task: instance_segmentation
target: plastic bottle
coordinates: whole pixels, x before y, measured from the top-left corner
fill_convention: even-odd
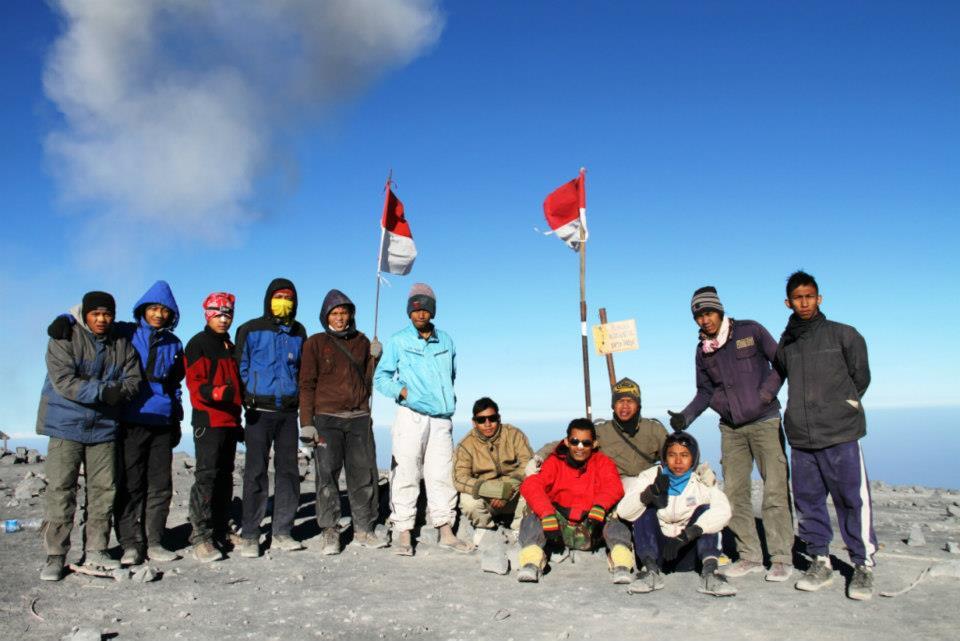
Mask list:
[[[4,522],[4,533],[12,533],[23,530],[36,531],[42,527],[43,520],[40,518],[34,518],[21,520],[15,519],[6,519]]]

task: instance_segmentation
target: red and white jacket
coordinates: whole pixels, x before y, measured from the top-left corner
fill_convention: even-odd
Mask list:
[[[190,340],[184,351],[187,385],[193,410],[191,423],[195,427],[237,427],[241,425],[243,390],[237,363],[234,357],[234,345],[229,339],[229,334],[218,334],[207,326]]]

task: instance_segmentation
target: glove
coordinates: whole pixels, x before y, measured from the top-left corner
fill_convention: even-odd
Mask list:
[[[686,418],[682,413],[673,412],[668,410],[668,414],[670,417],[670,424],[675,432],[683,431],[688,425]]]
[[[485,481],[481,483],[477,490],[479,497],[494,499],[508,499],[512,498],[518,485],[515,480],[507,478],[507,479]]]
[[[605,521],[606,515],[606,509],[599,505],[594,505],[591,509],[588,514],[588,520],[601,524]]]
[[[699,537],[702,533],[702,528],[696,525],[691,525],[686,528],[676,537],[667,537],[663,545],[662,552],[664,560],[668,561],[672,561],[676,559],[681,549]]]
[[[659,468],[654,482],[642,491],[640,495],[640,499],[643,504],[657,509],[661,509],[667,506],[669,498],[668,492],[669,480],[667,476],[663,474],[662,468]]]
[[[556,514],[551,514],[541,518],[541,526],[548,541],[553,543],[562,544],[563,540],[559,522]]]
[[[181,442],[182,436],[181,425],[179,421],[175,421],[177,422],[172,423],[171,430],[171,449],[175,448]]]
[[[237,433],[236,437],[238,443],[244,443],[245,441],[245,430],[241,427],[236,427]]]
[[[56,317],[50,324],[47,329],[48,336],[53,339],[66,340],[71,338],[73,324],[75,323],[74,318],[70,315],[63,314]]]
[[[111,382],[104,385],[100,392],[100,397],[102,401],[111,406],[114,406],[118,404],[123,400],[122,387],[120,383],[116,382]]]
[[[253,409],[256,404],[255,397],[251,394],[244,394],[243,404],[246,409]]]
[[[300,441],[308,446],[315,447],[319,439],[319,435],[316,429],[313,425],[304,425],[306,426],[301,426]]]
[[[374,337],[370,344],[370,355],[374,360],[378,359],[382,356],[383,348],[382,343]]]

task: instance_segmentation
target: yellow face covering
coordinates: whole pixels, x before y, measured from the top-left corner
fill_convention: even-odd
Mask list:
[[[273,298],[271,301],[271,313],[278,318],[287,318],[293,313],[294,301],[280,298]]]

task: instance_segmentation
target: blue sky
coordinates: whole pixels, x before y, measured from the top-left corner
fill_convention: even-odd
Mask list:
[[[956,378],[950,354],[958,311],[957,209],[960,202],[960,5],[949,2],[442,3],[436,8],[437,30],[401,63],[386,64],[361,87],[323,102],[316,111],[301,103],[285,118],[266,118],[270,148],[232,212],[211,211],[177,224],[136,215],[110,199],[78,198],[44,140],[67,127],[61,108],[44,93],[43,75],[53,44],[67,26],[45,3],[20,1],[8,5],[0,28],[3,230],[0,240],[0,290],[8,310],[0,335],[1,429],[19,433],[32,431],[42,378],[46,322],[93,288],[114,292],[124,319],[140,294],[158,277],[170,281],[183,313],[178,334],[185,340],[202,327],[201,301],[209,291],[225,289],[237,294],[239,322],[260,314],[264,287],[275,275],[293,278],[300,292],[300,317],[311,333],[320,329],[316,315],[326,290],[339,287],[357,302],[359,328],[371,334],[383,180],[391,167],[420,253],[411,276],[391,278],[381,297],[380,337],[403,327],[406,292],[414,281],[430,282],[438,294],[438,323],[458,343],[458,424],[463,424],[475,397],[492,395],[511,422],[557,420],[558,427],[583,412],[576,255],[555,239],[541,236],[543,197],[588,167],[587,294],[591,324],[603,305],[612,320],[637,319],[641,349],[616,357],[617,372],[641,383],[645,416],[680,408],[693,396],[696,329],[687,307],[694,288],[713,283],[732,317],[758,319],[777,337],[786,322],[783,287],[787,275],[801,266],[819,278],[827,317],[855,325],[867,339],[873,373],[866,408],[956,405]],[[596,413],[604,413],[608,401],[603,359],[590,356]],[[393,411],[389,400],[375,398],[376,424],[389,424]],[[198,182],[216,182],[217,164],[199,170]]]

